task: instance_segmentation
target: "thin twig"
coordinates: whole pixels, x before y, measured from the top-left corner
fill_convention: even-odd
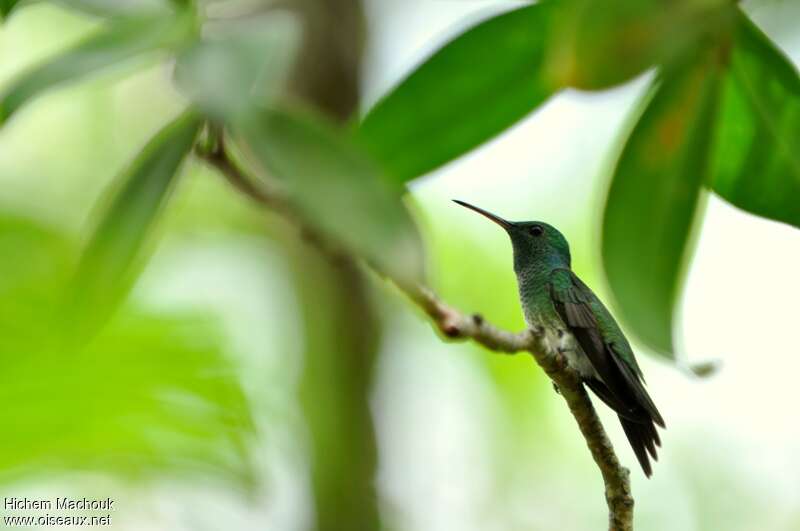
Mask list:
[[[515,334],[494,326],[478,314],[466,315],[442,301],[426,286],[396,285],[431,318],[434,325],[449,339],[472,340],[495,352],[509,354],[524,352],[530,353],[556,386],[567,404],[603,477],[609,514],[609,531],[633,531],[633,501],[631,494],[628,469],[621,465],[579,377],[568,365],[563,355],[550,353],[542,344],[540,333],[534,329]],[[259,204],[281,215],[299,228],[306,239],[334,260],[341,260],[345,251],[306,221],[298,211],[283,197],[256,186],[229,157],[220,136],[212,149],[196,149],[197,155],[218,170],[237,189]]]
[[[605,494],[609,512],[609,531],[632,531],[634,502],[630,488],[628,469],[621,465],[608,438],[589,397],[579,377],[568,365],[562,354],[552,355],[542,346],[541,335],[534,330],[516,334],[495,327],[478,314],[467,316],[441,301],[427,288],[421,287],[412,292],[407,292],[410,298],[425,311],[445,336],[452,339],[470,339],[495,352],[512,354],[523,351],[529,352],[558,388],[577,423],[595,462],[600,470],[605,484]]]

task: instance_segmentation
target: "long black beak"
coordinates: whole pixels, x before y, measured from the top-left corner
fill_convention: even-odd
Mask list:
[[[498,216],[480,208],[465,202],[458,200],[452,200],[456,203],[467,208],[479,213],[480,214],[491,220],[507,230],[513,226],[514,224]]]

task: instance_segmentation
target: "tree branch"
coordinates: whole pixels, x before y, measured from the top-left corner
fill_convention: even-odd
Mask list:
[[[621,465],[579,377],[568,365],[563,355],[549,353],[542,343],[542,331],[530,329],[520,333],[514,333],[500,329],[488,322],[479,314],[466,315],[442,301],[426,286],[396,285],[431,318],[434,325],[449,339],[472,340],[495,352],[509,354],[524,352],[530,353],[556,386],[569,408],[603,477],[606,501],[609,508],[609,531],[633,531],[633,501],[631,494],[628,469]],[[210,148],[196,148],[196,154],[216,169],[237,189],[259,204],[279,214],[301,230],[302,235],[331,259],[338,261],[349,258],[342,249],[300,216],[285,197],[255,185],[227,154],[220,133]]]
[[[563,354],[551,355],[542,345],[540,331],[531,329],[517,334],[502,330],[490,324],[478,314],[467,316],[441,301],[428,288],[418,287],[413,291],[405,290],[410,298],[425,311],[444,335],[452,339],[471,339],[492,351],[509,354],[525,351],[530,353],[557,387],[568,406],[602,475],[605,485],[605,494],[609,512],[609,531],[632,531],[634,501],[631,494],[628,469],[621,465],[608,438],[589,397],[578,375],[568,366]]]

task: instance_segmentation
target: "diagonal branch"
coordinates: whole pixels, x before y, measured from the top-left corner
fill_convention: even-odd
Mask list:
[[[408,297],[427,314],[443,335],[452,340],[472,340],[495,352],[509,354],[528,351],[551,379],[566,402],[603,477],[609,514],[609,531],[633,531],[633,501],[631,494],[628,469],[621,465],[579,377],[567,364],[563,355],[550,353],[542,344],[540,331],[534,330],[514,333],[497,328],[478,314],[466,315],[443,302],[427,287],[396,284]],[[285,197],[254,184],[230,157],[223,146],[222,135],[218,134],[211,147],[198,147],[195,154],[215,168],[238,190],[259,204],[277,213],[301,230],[302,235],[312,244],[334,261],[349,258],[344,250],[306,221]]]
[[[428,288],[420,287],[413,291],[406,291],[410,298],[426,312],[444,335],[452,339],[470,339],[495,352],[512,354],[523,351],[529,352],[554,383],[567,404],[603,477],[607,504],[609,509],[609,531],[632,531],[634,501],[631,494],[628,469],[621,465],[608,438],[589,397],[577,374],[568,366],[563,355],[551,355],[542,345],[540,332],[531,330],[516,334],[502,330],[492,325],[477,314],[467,316],[441,301]]]

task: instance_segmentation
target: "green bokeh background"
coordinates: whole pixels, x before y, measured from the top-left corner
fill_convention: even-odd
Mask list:
[[[91,348],[65,360],[47,341],[59,333],[51,317],[54,299],[98,215],[94,206],[113,179],[155,132],[186,104],[172,87],[169,69],[155,60],[138,69],[130,64],[41,96],[0,131],[0,221],[2,348],[0,477],[3,496],[113,496],[119,501],[114,526],[123,529],[307,529],[313,520],[309,468],[312,443],[297,399],[326,408],[325,385],[301,389],[300,374],[309,345],[326,348],[302,321],[309,300],[298,287],[298,270],[318,275],[292,229],[249,203],[206,167],[190,159],[160,224],[151,260],[121,312]],[[682,310],[683,352],[691,360],[724,359],[720,373],[703,382],[642,355],[650,389],[667,420],[664,449],[652,481],[632,470],[638,530],[791,530],[800,527],[800,428],[795,424],[797,393],[791,382],[800,367],[800,351],[791,334],[795,312],[786,301],[800,298],[795,276],[800,267],[800,238],[793,229],[750,217],[712,198]],[[528,356],[495,356],[469,344],[444,344],[417,310],[382,280],[370,277],[367,295],[384,326],[369,404],[377,427],[379,507],[387,530],[596,530],[606,517],[601,480],[559,397]],[[597,241],[600,199],[628,110],[645,85],[639,80],[596,96],[569,91],[490,144],[412,184],[410,201],[425,238],[431,282],[446,301],[510,329],[522,329],[508,243],[495,227],[449,203],[451,197],[472,201],[512,219],[538,218],[558,226],[571,241],[575,270],[604,296]],[[375,2],[367,3],[373,38],[366,55],[365,101],[372,101],[450,34],[498,7],[480,2]],[[0,31],[0,86],[28,66],[60,50],[92,29],[91,20],[47,4],[21,9]],[[785,21],[800,11],[788,1],[748,6],[769,33],[798,63],[800,34]],[[635,463],[612,414],[600,411],[624,463]],[[173,396],[169,387],[184,378],[195,397]]]

